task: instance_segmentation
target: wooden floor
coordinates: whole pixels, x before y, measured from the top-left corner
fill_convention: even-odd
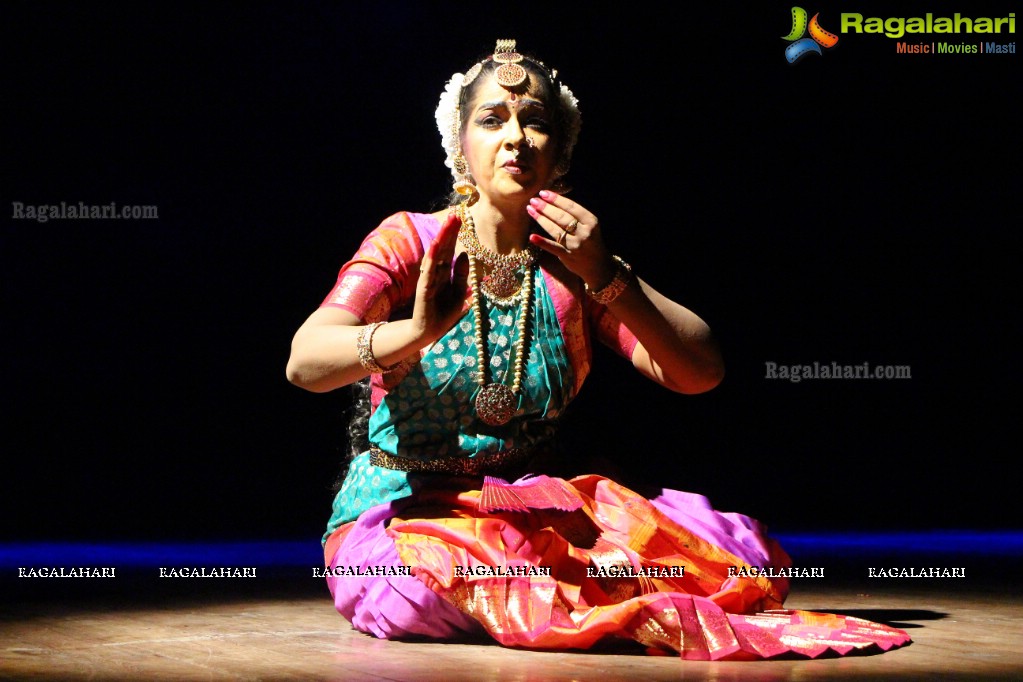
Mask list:
[[[326,591],[305,589],[305,593],[266,595],[169,594],[138,600],[92,598],[67,606],[54,599],[14,601],[0,615],[0,679],[119,680],[482,680],[686,680],[747,681],[861,679],[1023,680],[1023,598],[993,589],[953,593],[935,587],[909,588],[899,586],[866,594],[856,587],[796,589],[787,607],[840,612],[890,623],[911,631],[912,645],[886,653],[838,658],[715,663],[683,661],[671,656],[651,656],[628,646],[594,652],[549,652],[510,650],[488,643],[418,643],[382,641],[357,633],[334,611]]]

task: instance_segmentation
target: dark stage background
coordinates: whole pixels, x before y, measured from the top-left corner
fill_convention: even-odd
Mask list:
[[[896,55],[894,39],[873,35],[842,35],[838,47],[789,66],[783,56],[790,4],[768,3],[597,11],[595,5],[402,3],[70,4],[5,3],[2,263],[5,493],[0,497],[4,540],[185,539],[317,537],[324,526],[343,453],[347,390],[315,396],[288,385],[283,374],[293,332],[329,290],[339,267],[380,219],[399,210],[432,210],[450,186],[432,114],[445,81],[508,36],[561,71],[581,102],[584,125],[572,172],[573,198],[599,215],[608,242],[648,281],[708,319],[723,346],[729,375],[718,389],[701,396],[676,395],[649,385],[608,352],[599,352],[594,374],[564,425],[570,446],[610,461],[633,486],[665,485],[705,493],[717,507],[754,514],[775,529],[1018,528],[1018,477],[1005,467],[1018,456],[1012,393],[1020,376],[1018,256],[1019,188],[1019,57],[1008,55]],[[913,378],[902,381],[767,381],[765,363],[812,364],[910,365]],[[158,205],[159,220],[11,220],[12,204],[60,204]],[[806,8],[837,33],[840,11],[905,17],[946,10],[918,2],[887,5],[830,2]],[[952,8],[975,16],[1005,16],[1014,6],[987,2]]]

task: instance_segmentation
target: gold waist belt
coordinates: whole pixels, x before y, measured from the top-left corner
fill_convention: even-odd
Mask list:
[[[466,476],[478,476],[499,471],[503,468],[528,458],[530,450],[523,448],[517,448],[486,454],[481,454],[474,457],[447,457],[423,460],[391,455],[373,446],[370,450],[370,465],[406,472],[429,473],[437,473]]]

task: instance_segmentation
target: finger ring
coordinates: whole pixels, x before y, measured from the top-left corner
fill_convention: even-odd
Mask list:
[[[565,229],[566,233],[570,234],[574,234],[579,224],[579,220],[573,220]]]
[[[558,245],[564,245],[564,241],[566,237],[569,233],[567,231],[563,231],[561,235],[558,237],[557,242]]]

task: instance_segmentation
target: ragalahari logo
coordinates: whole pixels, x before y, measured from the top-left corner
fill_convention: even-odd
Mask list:
[[[822,55],[821,47],[831,48],[838,44],[838,36],[827,31],[821,27],[818,21],[819,13],[807,21],[807,13],[802,7],[792,7],[792,28],[790,33],[782,38],[792,43],[785,50],[786,59],[791,64],[795,64],[807,55],[811,53]],[[810,37],[803,37],[808,31]]]

